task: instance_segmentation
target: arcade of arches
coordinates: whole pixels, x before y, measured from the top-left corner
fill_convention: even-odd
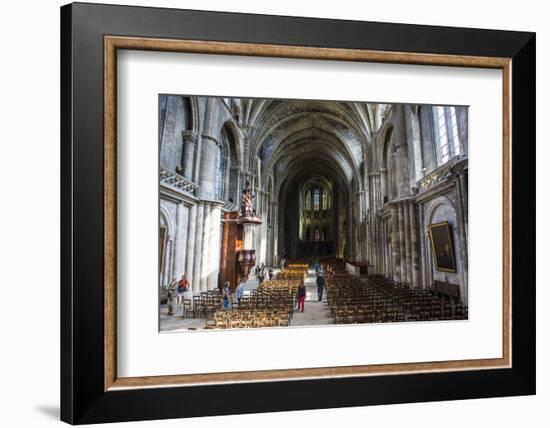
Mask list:
[[[244,225],[243,246],[255,250],[257,263],[278,267],[282,257],[289,259],[332,258],[367,267],[368,273],[417,288],[431,287],[437,281],[459,285],[460,300],[467,303],[468,259],[468,161],[468,112],[466,107],[295,100],[160,96],[160,286],[166,286],[173,279],[186,275],[194,294],[220,287],[224,212],[238,211],[243,190],[248,182],[254,196],[254,209],[262,224]],[[435,265],[429,225],[448,221],[455,260],[455,269],[441,270]]]

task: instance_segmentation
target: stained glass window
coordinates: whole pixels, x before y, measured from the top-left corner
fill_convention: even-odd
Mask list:
[[[316,212],[317,211],[320,209],[320,190],[319,188],[315,188],[313,192],[313,208]]]

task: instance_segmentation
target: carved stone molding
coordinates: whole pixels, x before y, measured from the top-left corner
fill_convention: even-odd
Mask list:
[[[194,196],[196,195],[199,188],[199,186],[190,180],[172,171],[165,168],[161,168],[160,173],[160,181],[161,185],[165,186],[178,191],[190,194]]]
[[[418,191],[421,192],[425,191],[441,182],[445,180],[452,175],[451,169],[452,165],[447,163],[433,171],[418,181]]]
[[[220,142],[218,139],[212,136],[206,134],[202,134],[202,138],[206,140],[209,140],[213,142],[218,146],[220,146],[221,143]]]
[[[417,188],[419,193],[425,191],[446,180],[456,174],[460,173],[465,169],[467,169],[468,161],[464,158],[458,157],[451,160],[433,171],[418,181],[418,185]]]

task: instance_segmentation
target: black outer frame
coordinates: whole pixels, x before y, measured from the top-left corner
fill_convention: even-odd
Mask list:
[[[535,394],[535,97],[535,33],[259,15],[76,3],[61,7],[61,421],[77,424],[356,406]],[[250,383],[108,391],[104,393],[103,244],[104,221],[103,178],[103,35],[112,35],[362,49],[422,53],[503,57],[512,58],[512,313],[512,368],[504,369]]]

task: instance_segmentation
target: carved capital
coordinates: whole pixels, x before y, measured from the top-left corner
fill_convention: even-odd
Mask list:
[[[182,132],[183,143],[188,143],[195,144],[197,141],[198,140],[197,135],[195,132],[187,130],[183,131]]]

